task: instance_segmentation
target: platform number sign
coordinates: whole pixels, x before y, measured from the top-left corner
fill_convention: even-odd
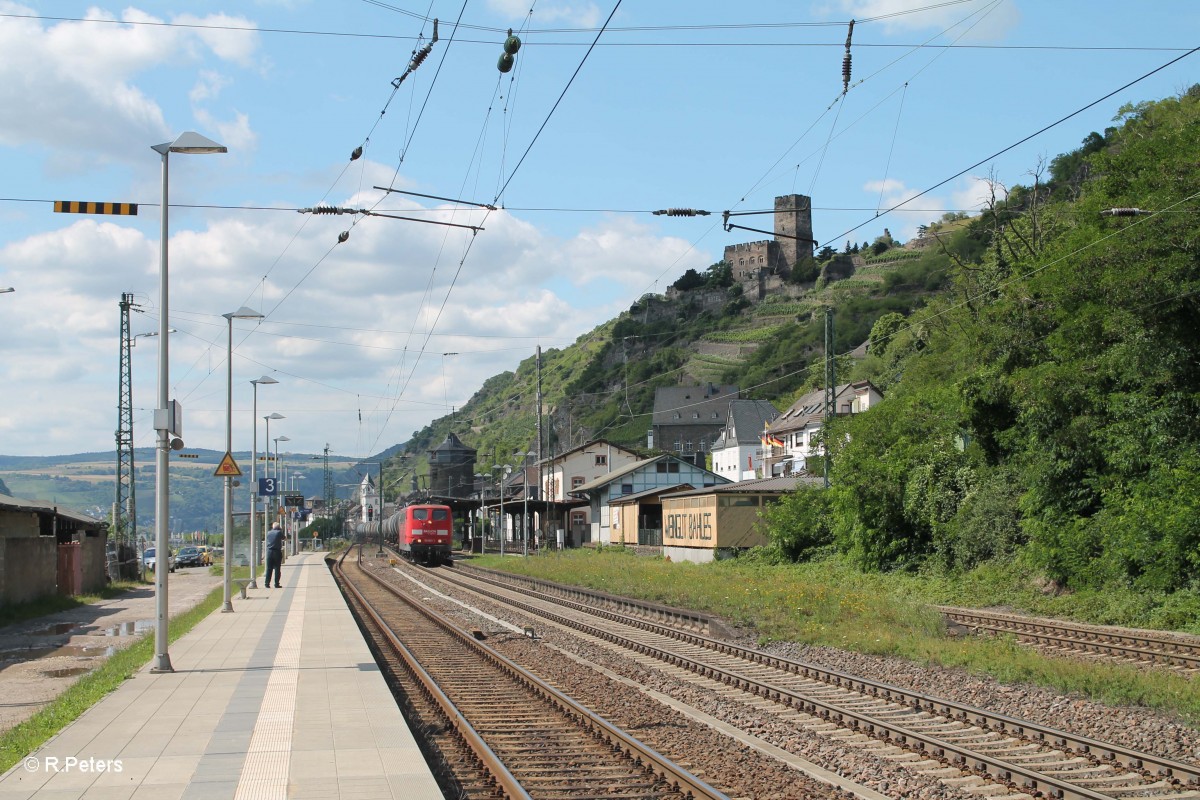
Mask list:
[[[258,496],[275,496],[278,492],[278,480],[274,477],[258,478]]]

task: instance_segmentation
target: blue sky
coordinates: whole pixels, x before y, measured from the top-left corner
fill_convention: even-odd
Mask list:
[[[226,156],[175,155],[171,161],[171,395],[184,404],[186,444],[218,450],[225,444],[225,313],[245,305],[267,314],[262,323],[235,323],[233,448],[250,448],[251,379],[270,374],[281,383],[259,391],[258,414],[283,413],[272,429],[294,451],[364,456],[390,446],[470,397],[483,381],[542,348],[563,347],[648,292],[662,291],[688,267],[702,270],[719,259],[725,245],[765,237],[721,228],[719,212],[770,209],[777,194],[810,194],[818,242],[870,241],[887,229],[900,240],[948,210],[977,210],[990,177],[1008,186],[1030,182],[1030,171],[1111,123],[1120,105],[1178,93],[1196,79],[1198,57],[1188,57],[994,159],[988,157],[1200,45],[1200,7],[1191,0],[961,0],[829,0],[823,3],[644,0],[615,3],[517,0],[149,2],[0,2],[0,288],[0,321],[7,333],[1,370],[0,454],[55,454],[112,449],[116,424],[119,298],[127,290],[138,297],[134,334],[158,329],[160,158],[149,147],[192,129],[229,147]],[[149,447],[157,363],[155,338],[133,351],[135,442]],[[484,227],[481,232],[386,218],[300,215],[294,209],[320,203]],[[53,199],[143,203],[139,217],[54,215]],[[503,76],[495,66],[509,27],[524,40],[513,71]],[[422,65],[394,87],[415,49],[428,43],[437,17],[439,39]],[[494,211],[375,189],[376,185],[496,206]],[[648,213],[669,206],[709,209],[714,216],[680,219]],[[853,75],[843,95],[842,57],[851,18]],[[901,210],[875,215],[966,170]],[[771,227],[765,216],[742,218],[750,227]]]

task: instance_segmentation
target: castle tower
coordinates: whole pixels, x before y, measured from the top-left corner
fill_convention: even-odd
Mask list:
[[[786,270],[790,270],[800,258],[811,256],[813,245],[811,198],[803,195],[792,194],[775,197],[774,229]]]

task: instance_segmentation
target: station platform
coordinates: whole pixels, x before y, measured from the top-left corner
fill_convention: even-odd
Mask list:
[[[151,674],[149,664],[0,778],[0,800],[128,799],[182,800],[315,798],[435,800],[443,797],[320,553],[304,553],[288,558],[282,569],[283,589],[251,588],[245,601],[234,591],[234,613],[214,612],[169,648],[173,673]]]

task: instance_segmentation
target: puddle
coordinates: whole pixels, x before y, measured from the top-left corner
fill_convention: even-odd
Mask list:
[[[105,629],[104,635],[112,637],[137,635],[153,629],[155,625],[155,620],[151,619],[145,619],[122,623]]]
[[[116,646],[88,647],[76,645],[66,645],[58,647],[24,647],[0,649],[0,661],[27,660],[54,657],[73,657],[90,658],[113,655],[117,650]]]
[[[80,626],[79,623],[62,622],[51,625],[45,628],[35,630],[28,632],[32,635],[61,635],[67,633]]]
[[[61,678],[68,677],[74,677],[89,672],[91,668],[85,667],[74,667],[70,668],[63,668],[59,669],[43,670],[42,674],[49,677]]]

